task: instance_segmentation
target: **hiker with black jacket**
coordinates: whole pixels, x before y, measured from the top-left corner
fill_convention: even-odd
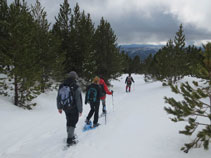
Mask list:
[[[125,81],[126,85],[126,92],[128,92],[128,87],[129,89],[129,93],[131,90],[132,81],[134,84],[134,79],[132,77],[130,73],[129,72],[129,77],[128,75]]]
[[[101,90],[99,84],[100,78],[96,76],[93,80],[92,84],[87,87],[85,99],[85,104],[89,103],[90,104],[90,108],[91,108],[89,112],[85,122],[86,122],[86,124],[90,125],[91,123],[91,121],[90,120],[94,113],[94,116],[93,127],[97,127],[99,125],[98,121],[99,113],[99,108],[100,102]]]
[[[79,116],[83,115],[82,114],[82,99],[81,90],[76,80],[77,80],[78,76],[76,72],[72,71],[68,74],[68,75],[66,79],[59,87],[59,89],[57,99],[57,105],[58,111],[61,115],[63,110],[64,111],[66,115],[66,119],[67,135],[67,145],[69,146],[76,143],[74,133],[76,126],[77,123],[79,119]]]

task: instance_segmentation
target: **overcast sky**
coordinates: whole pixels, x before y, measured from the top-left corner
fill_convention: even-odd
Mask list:
[[[143,0],[69,0],[71,8],[75,8],[74,7],[77,1],[82,11],[83,9],[86,13],[90,13],[93,21],[97,26],[102,16],[108,21],[113,29],[118,38],[117,44],[121,44],[165,44],[170,38],[173,39],[181,23],[183,24],[186,37],[186,42],[199,45],[202,41],[206,43],[207,41],[211,41],[211,22],[210,18],[211,14],[211,0]],[[63,3],[63,0],[40,0],[41,3],[48,15],[49,22],[54,23],[55,21],[54,17],[57,16],[59,9],[59,5]],[[35,2],[35,0],[26,0],[27,3],[30,4]],[[14,0],[8,0],[8,2],[12,2]]]

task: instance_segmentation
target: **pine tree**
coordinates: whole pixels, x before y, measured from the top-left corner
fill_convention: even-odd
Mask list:
[[[96,74],[99,74],[104,77],[105,81],[108,81],[108,79],[113,78],[114,78],[120,74],[117,72],[121,72],[123,70],[122,61],[121,54],[120,56],[119,50],[117,47],[117,42],[116,44],[117,38],[109,23],[102,18],[101,19],[100,23],[98,26],[95,32],[94,41],[94,46],[96,50],[96,63],[97,69]]]
[[[123,73],[130,73],[131,71],[132,60],[123,50],[121,53],[122,63]]]
[[[9,36],[8,29],[8,22],[7,24],[8,16],[8,8],[7,1],[5,0],[0,0],[0,42],[1,40],[0,44],[0,48],[1,56],[0,60],[2,64],[3,62],[3,51],[5,54],[7,47],[7,41]]]
[[[176,35],[174,40],[175,48],[181,51],[183,51],[183,50],[185,47],[185,37],[182,23],[179,27],[179,29],[177,33],[176,31]]]
[[[185,51],[187,55],[186,62],[187,68],[185,72],[186,76],[187,75],[197,76],[197,69],[198,65],[202,64],[203,59],[203,55],[199,52],[201,52],[201,48],[197,48],[196,46],[192,45],[193,46],[188,46],[185,50]]]
[[[173,98],[169,98],[165,97],[166,103],[170,104],[170,107],[165,107],[166,112],[174,116],[171,120],[175,122],[184,121],[188,123],[185,127],[186,128],[179,133],[186,135],[195,135],[195,139],[191,142],[184,145],[185,146],[180,149],[187,153],[191,148],[203,146],[206,151],[209,147],[209,145],[211,138],[211,93],[210,89],[211,85],[211,42],[204,46],[205,51],[202,54],[204,57],[202,65],[198,65],[198,73],[200,77],[206,79],[201,83],[194,81],[192,87],[188,82],[181,84],[180,88],[177,86],[171,85],[172,91],[177,94],[181,94],[185,100],[177,101]],[[209,102],[205,102],[205,98],[209,98]]]
[[[143,65],[144,69],[143,67],[144,78],[145,82],[147,82],[152,79],[152,74],[151,67],[152,69],[151,65],[153,61],[153,57],[151,53],[144,61]]]
[[[135,56],[130,65],[130,69],[129,73],[139,73],[141,68],[140,69],[141,64],[140,57],[139,56]]]
[[[146,59],[151,62],[150,65],[147,65],[148,69],[147,77],[149,81],[150,75],[153,80],[159,80],[163,82],[165,86],[167,83],[171,83],[173,82],[174,70],[175,64],[174,59],[175,61],[175,54],[173,41],[170,39],[165,46],[158,51],[154,56],[153,59]],[[144,64],[148,64],[150,63],[146,63]],[[152,56],[149,57],[152,58]]]
[[[84,78],[88,80],[92,79],[96,75],[95,73],[97,69],[96,64],[96,58],[95,60],[96,51],[94,49],[94,34],[95,30],[94,25],[91,19],[90,14],[88,14],[85,18],[85,26],[80,29],[84,30],[84,41],[83,39],[84,46],[82,51],[84,51],[84,57],[82,65],[82,73]]]
[[[8,42],[9,47],[7,52],[7,56],[5,57],[5,61],[7,69],[6,75],[8,79],[13,83],[9,84],[9,88],[14,91],[14,105],[26,108],[31,109],[31,106],[37,105],[34,103],[31,101],[40,93],[39,86],[36,81],[39,79],[39,75],[37,75],[37,71],[38,73],[40,68],[37,64],[37,50],[35,45],[33,41],[35,36],[34,31],[36,27],[32,17],[28,8],[24,0],[21,3],[19,0],[15,0],[10,6],[8,12],[8,19],[10,36]]]
[[[175,52],[175,56],[174,63],[175,61],[174,67],[174,71],[175,75],[174,78],[174,82],[175,82],[179,79],[183,78],[183,77],[185,74],[185,70],[187,69],[186,62],[186,55],[184,51],[185,45],[185,37],[182,23],[179,28],[178,32],[176,32],[176,35],[174,39],[175,49],[174,47]]]
[[[170,39],[165,46],[158,51],[154,56],[151,62],[148,74],[147,74],[148,78],[151,76],[152,79],[159,80],[163,82],[165,86],[169,83],[175,82],[180,79],[185,75],[187,74],[188,67],[187,60],[188,57],[186,52],[185,51],[185,37],[182,24],[181,24],[178,31],[175,36],[174,41],[174,42]]]
[[[78,3],[77,3],[74,9],[74,14],[72,15],[71,24],[71,31],[70,31],[72,43],[71,41],[72,55],[71,61],[73,64],[73,68],[79,75],[88,80],[93,77],[94,73],[95,61],[94,56],[95,53],[93,45],[93,40],[95,28],[90,16],[90,14],[85,15],[85,11],[81,12]]]
[[[5,74],[7,72],[7,68],[6,65],[7,65],[5,60],[8,54],[7,53],[9,45],[8,46],[9,33],[9,29],[8,31],[9,25],[7,21],[8,21],[8,8],[7,1],[5,0],[0,0],[0,42],[0,74]],[[0,75],[0,95],[7,95],[7,91],[6,91],[8,87],[7,88],[6,80],[6,76],[2,75]]]
[[[46,18],[47,14],[42,7],[39,1],[40,0],[36,0],[36,1],[35,5],[31,7],[32,13],[32,15],[37,25],[35,32],[36,36],[34,40],[34,41],[36,45],[36,49],[39,51],[37,55],[38,62],[36,63],[40,65],[40,72],[36,72],[40,75],[40,81],[41,91],[43,92],[51,86],[50,78],[52,71],[52,64],[53,66],[55,62],[54,61],[55,57],[54,52],[51,52],[50,49],[49,42],[52,37],[50,37],[49,30],[49,24]]]
[[[61,57],[57,55],[58,50],[60,45],[60,43],[58,43],[56,38],[52,34],[49,30],[50,23],[49,25],[47,18],[47,14],[42,7],[39,1],[40,0],[36,0],[35,6],[31,6],[32,15],[37,25],[35,32],[36,36],[34,40],[34,41],[36,45],[36,49],[39,51],[37,55],[38,55],[38,60],[37,64],[41,65],[40,66],[40,72],[36,72],[40,75],[40,81],[41,91],[44,92],[52,86],[52,78],[55,78],[61,74],[57,72],[62,72],[62,61]]]
[[[159,80],[160,80],[165,84],[172,83],[175,75],[175,67],[177,67],[177,64],[175,62],[175,47],[172,40],[170,39],[167,43],[165,47],[164,46],[158,54],[156,54],[155,58],[157,58],[157,66],[159,74]]]
[[[71,55],[72,53],[70,45],[72,41],[71,42],[70,33],[71,25],[70,27],[71,19],[71,10],[68,0],[64,0],[63,4],[60,5],[60,10],[57,17],[55,17],[56,21],[54,25],[53,26],[52,33],[56,39],[56,42],[59,48],[57,50],[57,61],[58,63],[62,63],[60,71],[62,76],[66,73],[69,72],[70,69],[72,69],[71,60]]]
[[[55,29],[59,29],[57,30],[56,30],[58,34],[60,34],[61,37],[64,37],[62,39],[64,42],[65,38],[68,39],[68,33],[70,30],[70,25],[71,11],[70,4],[69,6],[68,0],[64,0],[63,4],[60,5],[60,10],[58,14],[58,17],[55,17],[56,21],[55,26],[54,24]]]

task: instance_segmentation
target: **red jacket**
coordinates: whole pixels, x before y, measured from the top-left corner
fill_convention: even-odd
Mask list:
[[[101,78],[99,84],[102,84],[103,85],[106,92],[106,94],[112,95],[112,94],[111,90],[110,92],[104,80],[102,79]],[[106,96],[107,95],[104,96],[99,99],[104,100],[105,100]]]

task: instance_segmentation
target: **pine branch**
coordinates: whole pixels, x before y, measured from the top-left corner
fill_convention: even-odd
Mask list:
[[[194,122],[198,125],[207,126],[209,126],[209,124],[202,123],[198,122]]]
[[[194,116],[198,116],[210,118],[206,115],[193,113],[190,115]]]
[[[201,104],[202,102],[204,106],[205,105],[207,108],[211,108],[211,105],[207,104],[201,101]]]
[[[181,150],[182,150],[186,153],[188,153],[191,148],[195,146],[194,145],[196,146],[198,143],[200,139],[201,138],[196,137],[191,143],[185,144],[185,147],[182,147]]]

